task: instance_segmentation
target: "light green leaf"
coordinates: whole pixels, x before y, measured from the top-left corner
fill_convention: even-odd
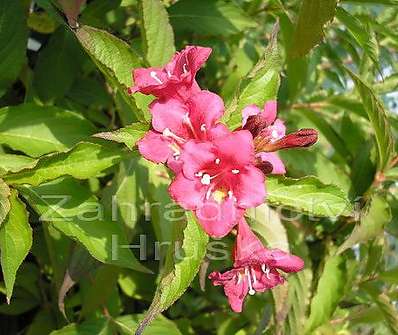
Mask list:
[[[381,311],[384,317],[386,325],[387,325],[392,334],[397,335],[398,333],[398,313],[396,308],[393,304],[390,298],[384,293],[381,294],[377,296],[373,296],[377,305]]]
[[[377,97],[371,87],[370,87],[360,78],[350,70],[347,67],[346,70],[354,82],[362,100],[363,105],[368,116],[375,133],[378,151],[378,166],[380,171],[383,171],[389,163],[392,157],[394,150],[394,142],[391,129],[386,112],[382,103]]]
[[[1,175],[1,170],[4,170],[5,174],[7,172],[17,172],[21,170],[26,168],[33,167],[36,165],[36,160],[27,156],[12,154],[8,154],[0,153],[0,173]]]
[[[335,9],[337,4],[337,0],[304,0],[301,6],[298,20],[296,26],[293,38],[292,47],[290,54],[294,57],[298,57],[303,56],[309,52],[312,48],[321,42],[324,36],[324,25],[333,20],[335,13]]]
[[[394,285],[398,284],[398,269],[397,267],[395,268],[387,271],[381,272],[378,276],[378,278],[390,284],[394,284]]]
[[[390,222],[391,218],[391,211],[386,199],[383,196],[375,195],[371,200],[371,202],[365,213],[361,218],[361,222],[355,226],[351,234],[338,249],[337,254],[341,253],[358,243],[362,243],[374,238],[383,233],[385,225]]]
[[[131,151],[138,140],[143,137],[148,130],[149,130],[149,126],[147,124],[137,123],[133,124],[116,130],[111,132],[104,132],[96,134],[93,136],[100,138],[120,143],[124,143]]]
[[[96,128],[79,114],[51,106],[40,106],[33,104],[21,104],[23,105],[6,107],[0,109],[0,143],[5,144],[16,150],[21,151],[30,156],[37,157],[47,153],[65,151],[71,148],[80,141],[94,133]]]
[[[137,261],[130,249],[125,247],[128,243],[124,232],[121,226],[116,222],[104,219],[102,206],[98,201],[96,197],[92,195],[88,189],[79,184],[79,182],[71,178],[57,180],[37,187],[20,187],[21,192],[33,208],[37,211],[42,221],[47,222],[67,236],[81,243],[89,252],[92,256],[101,262],[133,269],[139,271],[149,271]]]
[[[196,221],[196,219],[192,213],[186,212],[187,220],[186,226],[181,220],[175,223],[175,232],[168,253],[165,267],[163,270],[160,282],[155,293],[155,296],[145,317],[140,324],[136,334],[141,335],[148,324],[152,321],[163,311],[170,307],[187,289],[198,272],[200,264],[206,253],[206,249],[209,238]]]
[[[379,5],[377,4],[384,5],[393,5],[398,6],[398,0],[342,0],[342,2],[352,3],[361,4],[374,4]]]
[[[182,335],[175,323],[161,315],[159,315],[144,331],[143,335],[165,335],[163,334],[172,335]],[[135,335],[135,330],[140,322],[142,321],[144,315],[125,315],[117,318],[113,321],[122,335]]]
[[[377,42],[374,35],[367,27],[363,25],[359,19],[352,15],[341,7],[337,7],[336,16],[340,22],[342,22],[351,33],[354,38],[363,49],[365,53],[369,56],[376,66],[378,66],[378,47]]]
[[[11,194],[10,195],[10,190],[8,186],[4,182],[1,178],[0,181],[0,227],[1,225],[5,219],[10,209],[10,202],[9,198]]]
[[[237,33],[257,25],[239,6],[232,2],[208,0],[182,0],[170,7],[169,12],[170,20],[176,32],[178,33],[186,31],[193,32],[200,35],[226,36]]]
[[[333,185],[326,185],[322,183],[315,177],[307,177],[299,179],[273,177],[269,176],[266,181],[267,195],[267,202],[272,205],[282,205],[292,209],[312,215],[323,217],[350,216],[352,212],[352,206],[347,198],[347,195],[337,187]]]
[[[0,238],[1,264],[6,290],[7,300],[9,304],[12,294],[16,276],[18,269],[27,255],[32,245],[32,230],[28,221],[28,214],[24,204],[19,200],[17,191],[13,190],[10,197],[10,210],[7,218],[4,222],[0,229]]]
[[[88,26],[82,26],[76,30],[76,36],[86,51],[100,70],[105,76],[110,83],[121,95],[124,101],[131,109],[138,121],[145,121],[145,116],[143,112],[137,108],[134,98],[128,94],[128,87],[132,86],[132,70],[142,66],[141,61],[130,46],[123,41],[104,31]]]
[[[74,323],[70,324],[66,326],[61,329],[51,332],[50,335],[95,335],[93,334],[100,335],[113,335],[114,333],[110,326],[110,320],[105,318],[97,319],[86,321],[79,325]]]
[[[245,78],[242,79],[238,87],[234,97],[227,109],[224,118],[228,125],[232,129],[241,125],[242,116],[241,113],[243,108],[251,104],[255,104],[261,108],[267,100],[276,100],[280,82],[279,72],[281,67],[281,60],[278,49],[277,40],[278,25],[275,25],[271,38],[263,56]]]
[[[322,273],[319,280],[316,292],[311,302],[311,309],[309,318],[305,325],[305,334],[309,334],[314,330],[325,323],[332,317],[337,305],[342,298],[343,297],[346,283],[346,272],[347,274],[345,259],[341,256],[332,256],[327,259]]]
[[[141,26],[145,52],[147,62],[152,66],[163,66],[169,61],[175,52],[174,41],[174,35],[173,30],[169,23],[168,14],[161,0],[144,0],[140,2],[140,6],[142,22]]]
[[[110,143],[102,144],[91,142],[83,142],[74,147],[73,149],[65,153],[54,154],[45,156],[39,159],[35,167],[11,174],[7,175],[4,179],[10,184],[23,184],[38,185],[46,181],[52,180],[62,176],[69,175],[79,179],[86,179],[97,176],[99,173],[121,161],[121,160],[129,154],[121,150],[119,146]]]
[[[26,50],[28,31],[26,21],[26,15],[21,1],[14,1],[0,0],[0,43],[1,47],[0,52],[0,96],[2,95],[2,91],[5,89],[16,80],[26,59]]]

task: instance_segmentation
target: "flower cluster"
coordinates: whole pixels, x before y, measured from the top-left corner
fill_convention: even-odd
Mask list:
[[[234,264],[233,269],[222,274],[217,272],[209,275],[214,285],[223,285],[233,311],[240,312],[246,295],[264,291],[282,283],[284,279],[278,270],[286,272],[297,272],[303,268],[302,259],[279,250],[267,250],[251,231],[244,218],[245,210],[262,204],[266,199],[265,176],[269,174],[285,174],[285,168],[276,151],[287,148],[311,146],[317,139],[317,132],[312,129],[303,129],[287,135],[283,121],[277,118],[277,108],[276,101],[268,101],[262,110],[256,105],[247,106],[242,112],[242,127],[232,131],[220,122],[224,112],[224,103],[218,95],[200,88],[195,78],[197,72],[210,55],[212,49],[196,46],[189,46],[174,56],[168,64],[161,68],[141,68],[133,71],[134,84],[129,93],[139,92],[157,97],[149,106],[152,117],[152,128],[138,143],[139,152],[147,159],[156,163],[166,164],[174,173],[175,177],[169,188],[170,196],[184,209],[194,211],[202,227],[211,237],[218,238],[226,236],[237,225],[238,231],[234,255]]]

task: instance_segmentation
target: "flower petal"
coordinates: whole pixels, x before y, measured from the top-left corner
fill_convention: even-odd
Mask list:
[[[257,114],[261,113],[261,109],[259,107],[254,104],[253,104],[245,107],[242,111],[242,127],[244,127],[245,126],[248,119],[251,116],[257,115]]]
[[[243,215],[244,210],[235,207],[234,200],[228,198],[220,203],[212,199],[206,200],[202,203],[200,207],[196,210],[196,215],[200,223],[207,234],[214,238],[220,238],[226,236],[237,223]]]
[[[173,153],[170,147],[172,143],[169,139],[154,131],[149,131],[143,138],[138,141],[138,147],[140,154],[147,159],[156,163],[165,163],[168,159]]]
[[[197,179],[197,177],[194,175],[202,169],[204,165],[215,160],[216,156],[213,152],[214,148],[211,142],[202,142],[202,143],[192,140],[191,140],[184,144],[182,153],[180,158],[183,163],[183,172],[186,177],[190,179]]]
[[[222,99],[218,95],[208,91],[201,91],[190,98],[187,102],[189,106],[189,112],[190,118],[194,126],[199,130],[203,124],[209,130],[222,116],[224,112],[224,104]]]
[[[271,173],[274,174],[285,174],[286,170],[283,162],[279,157],[277,153],[273,152],[263,152],[258,154],[262,162],[267,162],[271,163],[272,167],[273,167]]]
[[[276,100],[269,100],[271,101],[267,101],[264,106],[264,110],[262,114],[266,120],[267,124],[270,125],[275,121],[277,113],[277,104]]]
[[[240,170],[240,173],[236,176],[237,182],[233,190],[234,195],[237,199],[238,205],[243,208],[255,207],[261,204],[265,201],[266,192],[264,183],[265,181],[265,177],[261,170],[251,165],[247,165],[244,169]]]
[[[252,136],[250,132],[246,130],[241,130],[232,132],[226,136],[215,138],[213,142],[217,149],[219,155],[231,162],[231,164],[235,164],[237,168],[254,162],[254,149],[253,140]]]
[[[159,68],[155,68],[151,67],[149,68],[139,68],[133,70],[133,76],[135,85],[131,88],[129,90],[130,93],[140,92],[146,94],[152,94],[156,96],[158,95],[158,92],[165,88],[168,81],[167,75]]]
[[[288,253],[278,249],[267,250],[267,252],[263,255],[268,259],[267,263],[270,266],[280,269],[285,272],[296,272],[301,271],[304,267],[304,261],[299,257]]]
[[[188,179],[182,174],[184,173],[179,173],[171,184],[169,188],[169,193],[173,200],[175,201],[185,209],[190,210],[194,210],[202,204],[205,193],[205,189],[201,183],[197,181]]]

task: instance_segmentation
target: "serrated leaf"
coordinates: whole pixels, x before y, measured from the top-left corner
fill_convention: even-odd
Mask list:
[[[346,67],[346,70],[354,82],[357,89],[361,97],[363,105],[368,116],[371,124],[374,130],[378,151],[378,167],[381,172],[386,168],[390,161],[394,152],[394,142],[391,129],[386,112],[382,103],[377,97],[371,87],[370,87],[359,77]]]
[[[375,195],[371,200],[370,204],[365,213],[361,218],[361,222],[355,226],[351,234],[338,249],[337,254],[341,253],[358,243],[362,243],[367,241],[378,236],[383,233],[385,225],[390,222],[391,218],[391,211],[386,199],[383,196]]]
[[[0,57],[1,61],[0,66],[0,97],[2,94],[1,92],[16,80],[26,59],[26,50],[28,31],[26,21],[26,15],[21,1],[14,1],[0,0],[0,46],[1,44]]]
[[[323,217],[350,216],[352,212],[352,207],[345,193],[337,187],[333,185],[326,185],[322,183],[315,177],[307,177],[299,179],[272,177],[267,177],[266,183],[267,195],[267,202],[272,205],[280,205],[312,215]]]
[[[71,150],[65,153],[61,153],[44,156],[38,160],[35,167],[22,170],[8,175],[4,178],[8,183],[13,185],[22,184],[38,185],[46,181],[52,180],[62,176],[68,175],[78,179],[86,179],[97,176],[101,172],[119,162],[129,154],[123,151],[116,145],[111,145],[110,143],[102,144],[91,142],[82,142],[77,145]]]
[[[335,9],[337,4],[337,0],[304,0],[301,6],[298,20],[296,26],[293,38],[292,47],[290,54],[294,57],[298,57],[303,56],[309,52],[312,48],[321,42],[324,36],[324,25],[333,20],[335,13]]]
[[[10,209],[10,202],[9,198],[11,194],[10,195],[10,190],[8,186],[4,182],[1,178],[0,181],[0,227],[1,225],[5,219]]]
[[[376,66],[378,66],[378,46],[374,36],[361,22],[361,21],[341,7],[337,7],[336,16],[340,22],[342,22],[351,33],[354,38],[363,49],[365,53],[369,56]]]
[[[271,38],[264,54],[247,76],[242,79],[236,91],[233,99],[230,105],[227,109],[224,118],[230,128],[233,129],[241,125],[242,116],[241,113],[243,108],[251,104],[254,104],[262,108],[265,102],[269,100],[276,100],[280,82],[279,72],[281,67],[281,59],[279,53],[277,42],[277,35],[279,26],[275,25]]]
[[[136,123],[116,130],[111,132],[104,132],[96,134],[93,136],[100,138],[120,143],[124,143],[131,151],[138,140],[143,137],[148,130],[149,130],[149,126],[146,124],[140,123]]]
[[[163,4],[160,0],[142,0],[140,4],[142,23],[141,27],[144,44],[145,53],[147,62],[152,66],[163,66],[169,61],[175,52],[174,41],[174,34],[169,22],[168,14]]]
[[[339,302],[343,298],[346,282],[346,273],[347,275],[345,259],[341,256],[331,256],[326,260],[323,271],[319,280],[316,292],[311,302],[311,309],[309,317],[305,325],[305,334],[309,334],[314,330],[329,320],[332,316]]]
[[[201,262],[206,253],[206,249],[209,238],[196,221],[196,219],[192,213],[186,211],[187,223],[179,221],[175,223],[175,232],[168,253],[165,267],[162,274],[161,279],[150,307],[143,320],[136,331],[136,335],[141,335],[148,324],[152,321],[163,311],[169,308],[187,289],[198,272]]]
[[[205,35],[220,36],[218,35],[228,36],[243,31],[248,28],[255,27],[256,24],[239,6],[232,2],[228,2],[220,0],[203,0],[199,1],[195,0],[181,0],[169,8],[169,14],[172,25],[177,33],[189,31],[201,35]]]
[[[48,222],[55,228],[67,236],[81,243],[89,252],[92,256],[101,262],[128,268],[139,271],[148,272],[146,268],[140,264],[129,249],[125,247],[128,243],[124,232],[122,228],[118,223],[103,218],[102,207],[95,196],[85,187],[79,184],[79,182],[71,178],[57,180],[37,187],[20,187],[21,192],[30,204],[37,212],[40,216],[40,220],[44,222]]]
[[[6,107],[0,109],[0,143],[5,144],[16,150],[21,151],[30,156],[37,157],[52,152],[58,152],[65,151],[71,148],[80,141],[94,133],[96,129],[93,124],[80,115],[76,113],[51,106],[40,106],[33,104],[21,104],[23,105]]]
[[[28,214],[24,204],[19,200],[17,191],[13,190],[10,197],[10,210],[7,218],[2,225],[0,229],[1,266],[3,274],[6,290],[7,301],[10,302],[13,291],[16,276],[18,269],[27,255],[32,245],[32,230],[28,221]]]
[[[132,84],[132,78],[131,73],[133,69],[142,66],[141,61],[130,46],[123,41],[105,31],[87,26],[82,26],[76,30],[76,36],[86,51],[100,70],[105,76],[112,86],[115,87],[122,97],[124,102],[131,108],[131,112],[134,113],[138,121],[145,121],[146,119],[143,111],[139,110],[133,97],[128,94],[128,89]]]

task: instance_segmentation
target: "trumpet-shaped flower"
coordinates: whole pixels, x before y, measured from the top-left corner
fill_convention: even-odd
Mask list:
[[[285,279],[279,271],[288,272],[297,272],[302,270],[304,266],[302,259],[298,257],[277,249],[270,250],[264,247],[256,236],[250,229],[243,217],[239,223],[237,239],[234,250],[234,264],[233,269],[223,273],[217,272],[212,272],[209,276],[215,286],[224,285],[224,291],[229,301],[232,310],[236,312],[241,312],[244,300],[247,294],[253,295],[257,292],[263,292],[276,286],[284,283]]]
[[[208,140],[223,134],[227,131],[225,127],[218,122],[224,111],[224,105],[222,99],[215,94],[208,91],[200,91],[189,98],[187,101],[183,102],[177,99],[156,100],[151,104],[152,122],[153,130],[149,131],[138,143],[138,147],[141,154],[147,159],[157,163],[168,163],[169,167],[175,172],[179,172],[181,165],[180,155],[181,157],[182,148],[187,141],[193,139],[201,141]]]
[[[204,230],[212,237],[222,237],[229,233],[243,215],[245,209],[257,206],[265,201],[264,175],[255,165],[255,159],[252,135],[246,130],[232,132],[228,132],[223,136],[215,138],[211,141],[203,142],[192,140],[185,144],[181,157],[183,164],[182,173],[179,173],[169,188],[169,192],[174,200],[187,210],[194,210]]]
[[[159,98],[176,98],[184,101],[192,95],[200,91],[200,89],[195,79],[196,73],[208,58],[212,50],[208,48],[196,46],[188,46],[183,50],[175,54],[169,63],[163,67],[159,67],[141,68],[133,70],[133,77],[135,85],[129,89],[130,93],[140,92],[147,95],[151,94]]]

